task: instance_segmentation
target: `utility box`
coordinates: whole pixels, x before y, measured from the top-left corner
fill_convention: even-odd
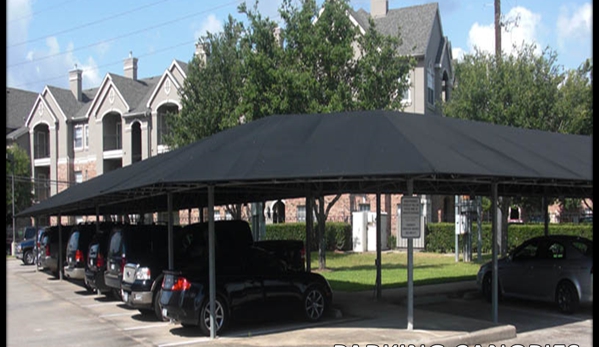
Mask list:
[[[355,252],[376,251],[376,213],[368,211],[361,211],[352,213],[352,223],[353,227],[352,236],[353,251]],[[384,250],[388,249],[387,244],[387,212],[381,214],[381,249]]]

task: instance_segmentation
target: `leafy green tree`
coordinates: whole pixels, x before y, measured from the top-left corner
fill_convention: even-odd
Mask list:
[[[585,128],[592,124],[592,77],[592,62],[588,61],[577,70],[564,73],[562,67],[557,64],[557,54],[547,47],[539,54],[535,53],[536,45],[524,45],[513,55],[503,56],[499,60],[495,55],[476,50],[474,54],[466,55],[463,60],[455,65],[455,75],[457,83],[450,100],[441,105],[446,116],[487,122],[510,126],[556,132],[582,134],[593,131]],[[500,205],[504,221],[502,225],[503,244],[507,244],[505,239],[507,235],[507,211],[513,200],[502,198]],[[531,206],[539,206],[538,201],[525,202],[520,198],[519,203]],[[501,251],[505,255],[505,247]]]
[[[199,43],[207,48],[208,56],[205,62],[195,56],[189,65],[187,77],[181,92],[183,106],[180,113],[167,118],[171,131],[165,142],[174,147],[182,146],[238,124],[277,114],[329,113],[339,111],[378,109],[401,109],[401,96],[408,87],[406,75],[416,65],[413,59],[400,56],[397,49],[401,43],[401,38],[391,38],[380,35],[372,21],[369,32],[362,34],[346,14],[350,8],[347,0],[325,1],[321,7],[313,0],[302,1],[297,7],[293,0],[284,0],[279,10],[282,21],[281,28],[272,20],[261,15],[255,6],[249,9],[244,2],[237,10],[246,16],[246,25],[229,17],[222,33],[208,34],[200,38]],[[319,228],[319,238],[323,239],[326,218],[332,206],[339,198],[331,199],[327,208],[318,205],[325,200],[315,192],[315,207]],[[320,249],[319,267],[325,268],[324,249]]]
[[[187,76],[180,91],[182,107],[180,112],[167,115],[167,123],[169,127],[169,132],[165,137],[165,143],[174,148],[184,146],[240,123],[238,109],[241,98],[243,86],[243,59],[239,46],[244,28],[242,24],[229,16],[221,33],[210,33],[200,38],[198,44],[204,48],[205,55],[194,55],[189,64]]]
[[[31,206],[33,199],[32,191],[33,187],[30,179],[31,175],[30,161],[26,151],[19,147],[15,146],[11,146],[6,148],[6,179],[6,224],[11,226],[12,220],[12,211],[13,197],[12,182],[14,174],[14,202],[15,214]]]

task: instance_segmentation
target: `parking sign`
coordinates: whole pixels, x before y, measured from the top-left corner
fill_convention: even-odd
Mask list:
[[[421,225],[420,220],[420,201],[419,197],[415,196],[403,196],[401,200],[401,238],[419,238]]]

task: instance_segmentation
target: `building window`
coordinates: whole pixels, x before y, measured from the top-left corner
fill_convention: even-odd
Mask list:
[[[299,222],[305,222],[306,220],[306,206],[304,205],[299,205],[298,204],[296,214],[298,223]]]
[[[35,187],[36,187],[35,192],[36,198],[37,196],[37,201],[42,201],[47,199],[50,195],[50,188],[49,181],[46,174],[40,173],[38,173],[36,178]]]
[[[87,148],[89,147],[89,125],[85,125],[84,128],[84,147]]]
[[[408,87],[407,88],[403,93],[402,96],[402,101],[401,99],[402,104],[411,104],[411,80],[409,76],[410,75],[408,75],[403,78]]]
[[[82,125],[76,125],[74,129],[74,145],[75,149],[82,149],[84,145],[84,141],[83,137],[84,133],[84,130]]]
[[[116,122],[116,149],[122,149],[122,143],[121,139],[122,129],[122,124],[120,120]]]
[[[434,68],[432,63],[430,63],[428,68],[427,71],[427,102],[434,105],[435,101],[435,96],[434,89],[435,87],[434,82]]]
[[[214,221],[220,221],[221,219],[220,210],[215,210],[214,213]]]
[[[225,220],[233,220],[233,218],[232,214],[228,211],[226,211],[225,214]],[[220,213],[219,216],[220,218]],[[216,221],[216,218],[215,219]]]
[[[46,158],[50,157],[49,149],[48,134],[47,132],[41,131],[36,131],[34,140],[35,138],[34,149],[35,147],[34,158],[37,159],[42,158]]]
[[[169,127],[167,123],[166,114],[159,114],[159,122],[157,132],[158,130],[158,145],[164,145],[166,144],[164,139],[169,133]]]
[[[359,211],[370,211],[370,204],[365,204],[361,203],[360,205],[359,203]]]
[[[75,174],[75,183],[82,183],[83,181],[83,175],[81,171],[75,171],[74,176]]]

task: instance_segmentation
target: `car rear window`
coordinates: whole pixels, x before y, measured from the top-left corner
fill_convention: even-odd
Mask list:
[[[117,231],[113,233],[111,237],[110,242],[108,253],[109,256],[120,255],[121,255],[122,249],[121,250],[122,244],[122,235],[121,231]]]
[[[79,238],[80,234],[79,231],[73,231],[69,239],[68,246],[67,246],[69,250],[75,250],[78,248]]]

